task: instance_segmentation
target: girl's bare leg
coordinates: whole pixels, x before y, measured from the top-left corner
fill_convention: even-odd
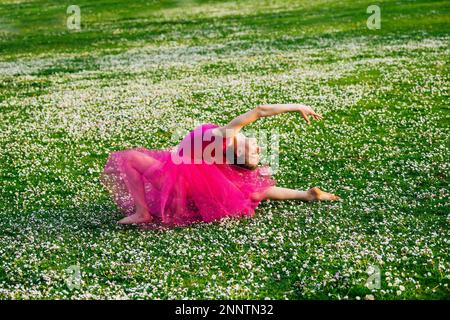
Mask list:
[[[302,191],[285,188],[273,186],[269,188],[265,195],[265,199],[274,200],[290,200],[313,201],[335,201],[340,199],[339,197],[333,194],[325,192],[316,187],[312,188],[307,191]]]
[[[152,221],[152,217],[148,209],[145,199],[144,185],[142,179],[142,174],[149,166],[154,164],[157,160],[147,155],[137,151],[133,151],[128,154],[126,162],[127,168],[127,177],[129,185],[129,190],[134,200],[136,211],[135,213],[118,221],[119,224],[130,224],[147,223]]]

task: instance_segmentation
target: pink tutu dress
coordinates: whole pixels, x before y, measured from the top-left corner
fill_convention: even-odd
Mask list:
[[[269,175],[266,175],[267,167],[259,167],[254,170],[247,169],[234,164],[227,163],[225,155],[228,140],[224,139],[220,154],[211,153],[217,159],[222,156],[221,160],[212,163],[202,158],[203,152],[208,145],[214,142],[216,137],[205,139],[205,133],[218,126],[214,124],[204,124],[197,127],[185,136],[178,146],[170,150],[150,150],[141,148],[119,151],[111,153],[101,176],[101,181],[112,194],[116,203],[124,214],[129,215],[134,213],[136,202],[146,207],[154,218],[154,222],[164,225],[186,225],[198,221],[210,222],[226,217],[252,216],[255,209],[263,199],[268,188],[277,182]],[[140,178],[144,186],[144,195],[138,194],[134,185],[130,183],[127,163],[130,152],[138,152],[156,159],[144,171],[140,171]],[[192,150],[186,153],[191,161],[174,161],[173,152],[183,157],[186,150]],[[201,148],[194,148],[195,141],[201,141]]]

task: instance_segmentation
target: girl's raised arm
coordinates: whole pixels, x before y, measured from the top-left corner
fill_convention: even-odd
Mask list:
[[[301,113],[303,118],[309,123],[310,123],[309,115],[310,116],[317,120],[323,119],[320,115],[314,112],[314,111],[311,107],[301,104],[268,104],[266,105],[261,105],[235,118],[225,126],[214,129],[214,134],[222,136],[233,137],[245,126],[252,123],[261,118],[264,117],[274,116],[282,113],[291,112],[297,112]]]

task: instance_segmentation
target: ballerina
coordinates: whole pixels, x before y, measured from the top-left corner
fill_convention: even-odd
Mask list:
[[[100,180],[112,194],[117,205],[126,216],[117,223],[122,224],[139,224],[157,222],[163,225],[186,225],[198,221],[210,222],[226,217],[252,216],[256,207],[264,200],[334,201],[340,199],[335,195],[314,187],[306,191],[296,190],[276,186],[276,180],[270,175],[266,175],[267,167],[259,166],[260,148],[256,140],[241,133],[241,129],[263,117],[268,117],[288,112],[298,112],[310,124],[310,117],[316,120],[323,118],[310,107],[302,104],[270,104],[259,106],[237,117],[224,126],[209,123],[200,125],[187,134],[176,148],[168,150],[152,150],[140,148],[111,152]]]

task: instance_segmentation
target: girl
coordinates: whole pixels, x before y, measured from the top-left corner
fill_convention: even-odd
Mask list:
[[[209,222],[226,217],[252,216],[255,209],[263,199],[274,200],[330,201],[339,200],[337,196],[322,191],[316,187],[304,192],[275,186],[276,182],[272,177],[264,174],[266,168],[258,166],[260,149],[255,139],[244,136],[240,131],[245,126],[263,117],[268,117],[287,112],[299,112],[306,121],[310,123],[309,116],[319,121],[322,117],[309,107],[301,104],[275,104],[259,106],[237,117],[226,125],[221,127],[214,124],[204,124],[197,127],[184,137],[178,146],[171,150],[150,150],[142,148],[113,152],[109,157],[101,177],[102,182],[111,191],[118,206],[126,216],[117,223],[124,224],[138,224],[156,222],[165,225],[184,225],[199,221]]]

